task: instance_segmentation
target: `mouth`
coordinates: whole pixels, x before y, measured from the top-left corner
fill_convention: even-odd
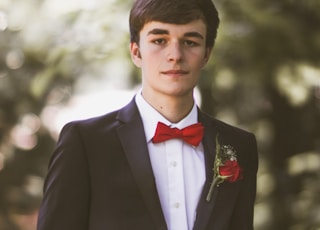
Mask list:
[[[182,70],[168,70],[166,71],[162,71],[161,73],[166,75],[177,76],[184,75],[188,74],[188,71]]]

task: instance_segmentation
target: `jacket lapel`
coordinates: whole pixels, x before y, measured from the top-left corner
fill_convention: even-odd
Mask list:
[[[199,202],[197,209],[197,214],[196,219],[193,230],[204,230],[210,218],[215,201],[216,195],[216,191],[212,197],[211,202],[206,202],[206,197],[209,191],[210,185],[212,181],[213,177],[213,165],[216,149],[215,151],[216,146],[214,141],[217,134],[216,127],[213,127],[212,120],[208,118],[205,114],[199,112],[199,121],[204,125],[205,129],[203,141],[205,156],[206,178],[205,183]]]
[[[119,113],[118,118],[124,124],[119,127],[117,131],[126,155],[134,177],[139,188],[141,192],[147,208],[156,224],[157,228],[163,230],[167,229],[165,220],[162,211],[161,206],[156,187],[149,155],[144,131],[142,121],[140,117],[139,112],[133,99],[130,104],[123,108]]]
[[[223,183],[218,187],[216,187],[209,203],[206,199],[211,184],[213,180],[213,171],[214,161],[216,153],[216,135],[219,133],[220,139],[227,139],[226,134],[224,133],[220,133],[216,122],[210,117],[203,113],[199,112],[199,121],[202,122],[205,128],[205,132],[203,142],[205,154],[206,175],[206,179],[205,183],[199,202],[197,209],[197,214],[196,219],[193,230],[203,230],[208,229],[208,225],[210,220],[210,224],[210,229],[227,229],[226,224],[232,213],[233,205],[234,205],[239,186],[239,182],[231,183]],[[212,217],[214,221],[211,221]]]

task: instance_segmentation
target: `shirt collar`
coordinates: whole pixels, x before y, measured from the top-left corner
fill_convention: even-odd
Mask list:
[[[172,123],[169,121],[164,117],[147,102],[143,97],[140,90],[140,92],[136,94],[135,99],[144,127],[147,143],[151,140],[154,135],[157,125],[158,122],[161,122],[171,127],[175,127],[181,129],[198,122],[198,118],[197,105],[194,103],[193,107],[189,114],[180,121],[177,123]]]

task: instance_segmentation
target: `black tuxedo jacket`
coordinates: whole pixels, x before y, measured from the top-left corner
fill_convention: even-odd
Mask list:
[[[71,122],[63,128],[58,143],[51,160],[47,177],[45,181],[43,202],[40,208],[37,230],[163,230],[167,229],[156,188],[145,137],[142,121],[134,99],[128,105],[121,109],[103,116],[83,121]],[[206,127],[203,142],[205,153],[206,180],[198,207],[194,230],[246,230],[253,229],[253,208],[256,191],[256,175],[258,166],[256,141],[254,135],[219,121],[199,111],[199,120]],[[221,142],[233,146],[237,152],[239,163],[244,171],[244,178],[236,182],[224,182],[216,189],[210,202],[206,202],[206,196],[213,178],[213,164],[215,156],[215,139],[218,132]]]

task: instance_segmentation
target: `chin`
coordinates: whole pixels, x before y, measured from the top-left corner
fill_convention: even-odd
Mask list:
[[[173,89],[171,90],[166,90],[165,93],[166,94],[169,96],[178,97],[186,97],[192,95],[193,95],[193,90],[179,89]]]

